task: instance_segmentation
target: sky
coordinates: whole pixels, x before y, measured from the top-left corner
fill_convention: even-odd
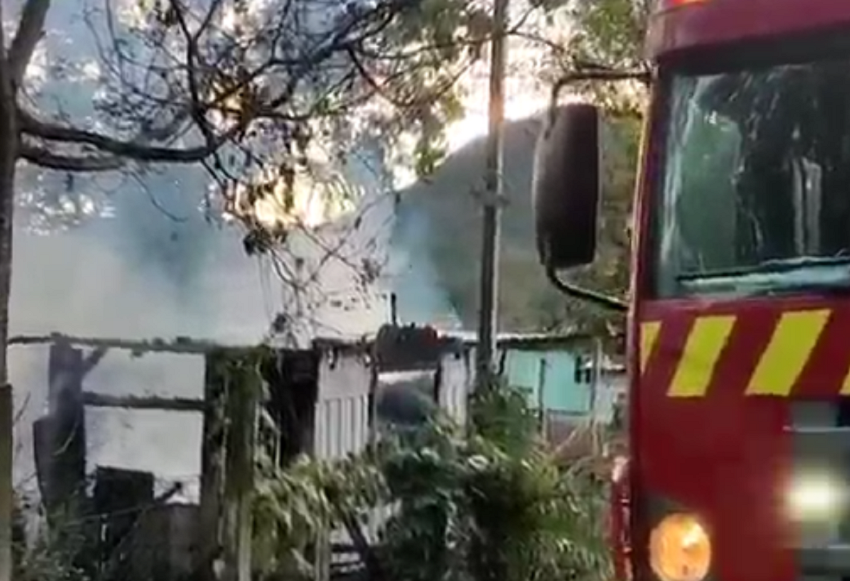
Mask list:
[[[533,41],[515,36],[509,38],[506,44],[506,70],[504,90],[505,99],[504,114],[507,122],[523,119],[534,115],[547,108],[549,103],[549,87],[538,69],[543,56],[540,46]],[[476,138],[486,135],[488,130],[489,85],[490,63],[489,48],[482,57],[460,81],[462,102],[465,109],[464,118],[446,129],[449,152],[456,151]],[[511,5],[511,23],[515,23],[522,19],[529,26],[540,26],[548,35],[554,30],[564,32],[560,19],[555,19],[554,24],[545,22],[545,18],[527,15],[527,3],[514,0]],[[404,187],[416,178],[408,172],[400,171],[398,187]]]
[[[454,151],[478,137],[485,135],[488,130],[488,113],[489,93],[486,62],[480,67],[476,67],[475,76],[468,83],[468,93],[464,100],[466,112],[465,118],[451,126],[447,130],[450,150]],[[530,85],[526,76],[511,75],[505,81],[505,117],[506,121],[519,120],[534,115],[548,106],[547,93],[535,86],[536,82]]]
[[[509,121],[522,119],[534,115],[548,106],[548,87],[543,83],[534,62],[539,59],[540,51],[531,46],[528,41],[512,37],[507,43],[506,58],[508,62],[504,88],[505,100],[505,119]],[[452,151],[458,149],[470,141],[487,133],[488,127],[489,81],[489,55],[485,55],[462,81],[464,92],[463,102],[466,109],[465,118],[448,128],[449,147]]]

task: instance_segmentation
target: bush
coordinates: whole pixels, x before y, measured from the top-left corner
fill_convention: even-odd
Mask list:
[[[26,518],[19,499],[16,499],[13,526],[13,578],[17,581],[90,581],[92,572],[86,567],[89,563],[80,562],[87,556],[83,553],[87,541],[84,528],[86,523],[59,515],[54,515],[54,522],[62,523],[49,528],[42,523],[28,540],[26,532]]]
[[[561,469],[537,436],[536,419],[521,393],[504,386],[496,386],[473,399],[470,411],[473,429],[466,439],[456,429],[446,425],[429,426],[417,447],[402,447],[387,457],[385,475],[394,499],[401,500],[399,512],[388,522],[383,551],[392,568],[392,578],[428,581],[439,578],[485,581],[527,581],[531,579],[582,579],[603,576],[609,571],[607,550],[600,521],[605,506],[603,490],[588,474]]]
[[[606,504],[602,486],[587,472],[561,467],[537,435],[535,415],[528,409],[524,395],[500,384],[473,399],[470,406],[471,427],[468,432],[444,419],[387,438],[377,449],[361,456],[336,463],[305,461],[258,489],[258,527],[279,532],[273,549],[264,554],[291,555],[294,560],[306,564],[304,539],[311,539],[322,530],[358,522],[371,507],[390,504],[396,509],[381,531],[379,546],[362,556],[370,561],[382,581],[513,581],[602,579],[611,576],[608,552],[601,524]]]

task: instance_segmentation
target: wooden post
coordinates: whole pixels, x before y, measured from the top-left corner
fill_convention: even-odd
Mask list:
[[[592,361],[592,370],[590,386],[589,409],[592,440],[592,453],[596,456],[600,451],[600,445],[597,427],[597,402],[599,395],[599,391],[602,387],[602,377],[604,361],[604,354],[601,340],[597,339],[594,342],[594,349]]]
[[[377,412],[377,406],[379,385],[380,365],[376,345],[373,343],[371,347],[371,351],[369,359],[369,367],[370,375],[367,398],[368,414],[368,445],[370,449],[374,448],[378,441],[379,433],[379,422]]]
[[[50,346],[48,366],[48,416],[35,424],[37,451],[37,466],[42,469],[39,474],[49,516],[53,517],[58,512],[73,513],[85,494],[86,442],[84,407],[82,401],[82,381],[85,371],[83,352],[62,341]],[[73,514],[65,514],[66,518],[74,519]]]
[[[538,421],[540,433],[544,438],[548,438],[547,430],[545,394],[545,389],[547,370],[547,361],[545,355],[539,359],[538,378],[538,388],[537,392],[538,406]]]
[[[224,502],[225,506],[225,543],[224,548],[225,562],[224,581],[251,581],[252,563],[251,549],[253,528],[252,511],[255,446],[257,431],[257,412],[263,380],[257,372],[257,366],[251,354],[243,351],[234,351],[222,356],[227,370],[226,385],[226,416],[229,421],[226,437]]]
[[[153,410],[203,412],[205,408],[203,401],[189,398],[150,396],[119,396],[90,392],[82,392],[82,402],[85,406],[107,408],[116,408],[140,410]]]
[[[257,389],[240,395],[241,404],[240,415],[243,421],[238,433],[239,439],[240,454],[230,456],[236,456],[240,461],[236,467],[239,483],[238,487],[237,522],[236,540],[237,546],[237,581],[251,581],[252,567],[253,513],[252,509],[254,484],[255,445],[257,434],[257,411],[259,396],[259,384]]]
[[[206,581],[214,579],[213,564],[220,557],[222,544],[220,520],[222,501],[224,476],[225,392],[224,379],[218,368],[218,352],[212,352],[206,356],[206,363],[204,387],[204,408],[201,464],[199,532],[193,566],[197,578]]]

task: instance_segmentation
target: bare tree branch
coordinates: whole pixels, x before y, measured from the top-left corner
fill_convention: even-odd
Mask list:
[[[126,165],[126,160],[115,157],[107,157],[91,155],[73,156],[68,156],[54,153],[44,148],[26,144],[21,144],[19,148],[19,156],[28,162],[47,169],[55,170],[81,172],[99,172],[120,169]]]
[[[191,97],[191,102],[189,106],[191,117],[208,143],[215,142],[214,134],[203,108],[196,71],[198,67],[199,55],[198,40],[204,29],[202,25],[195,34],[191,33],[186,19],[185,10],[180,0],[171,0],[170,5],[174,12],[181,30],[185,37],[186,46],[185,65],[185,73]],[[205,22],[209,23],[216,9],[220,2],[216,2],[209,10]]]
[[[96,132],[75,128],[62,126],[57,123],[49,123],[38,120],[31,114],[20,108],[18,118],[20,130],[25,134],[45,140],[79,144],[92,146],[104,152],[117,156],[129,158],[139,161],[153,162],[195,163],[204,159],[236,133],[235,129],[221,135],[214,141],[201,146],[186,148],[157,147],[140,142],[122,141]]]

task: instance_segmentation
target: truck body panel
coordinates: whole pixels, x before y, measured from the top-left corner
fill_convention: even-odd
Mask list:
[[[649,58],[654,60],[682,50],[770,38],[785,34],[803,34],[819,29],[836,29],[850,23],[850,3],[838,0],[661,0],[660,9],[653,13],[649,23],[646,46]]]
[[[792,410],[795,401],[831,401],[850,394],[850,342],[846,339],[850,323],[850,305],[847,301],[807,298],[788,300],[755,300],[724,302],[690,301],[662,301],[643,304],[640,311],[639,380],[635,390],[632,426],[635,445],[631,476],[639,499],[649,496],[673,499],[678,506],[702,515],[711,534],[714,551],[714,573],[719,579],[749,581],[791,581],[799,575],[794,552],[798,539],[784,507],[793,472],[794,451]],[[637,529],[650,518],[641,518],[638,506]]]
[[[813,403],[829,408],[823,429],[850,427],[850,292],[797,292],[757,297],[712,298],[704,296],[656,299],[652,287],[654,242],[651,233],[656,210],[655,201],[662,179],[667,126],[670,121],[667,80],[692,64],[691,55],[698,54],[701,68],[717,54],[733,52],[736,67],[749,57],[749,48],[760,43],[768,48],[787,47],[792,56],[816,49],[833,58],[850,58],[850,3],[837,0],[665,0],[651,18],[646,46],[654,68],[636,185],[628,355],[631,384],[629,426],[631,441],[629,468],[630,567],[639,581],[659,581],[649,566],[649,535],[661,512],[678,510],[695,513],[704,519],[712,541],[712,569],[706,581],[793,581],[810,576],[800,568],[799,547],[813,537],[788,516],[788,494],[806,461],[818,454],[811,447],[802,449],[795,430],[799,408]],[[850,488],[850,454],[833,467]],[[844,574],[818,577],[829,581],[850,578],[850,569]],[[832,541],[848,536],[835,529],[830,533]],[[728,65],[718,58],[720,72]],[[835,47],[826,41],[836,37]]]

